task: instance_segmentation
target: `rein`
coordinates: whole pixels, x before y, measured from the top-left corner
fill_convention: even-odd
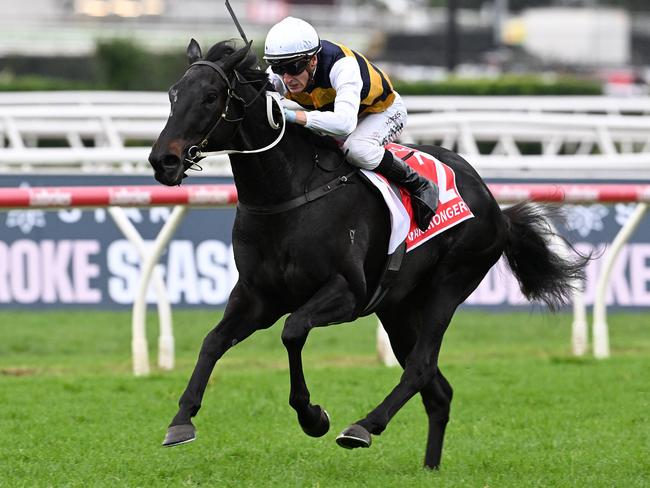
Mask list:
[[[325,196],[333,191],[342,188],[349,183],[351,178],[359,172],[356,168],[346,175],[340,176],[316,188],[290,200],[274,205],[252,205],[243,203],[241,200],[237,203],[237,208],[250,214],[263,215],[271,215],[285,212],[311,202]]]
[[[210,61],[200,60],[190,65],[189,69],[195,66],[207,66],[215,70],[226,84],[227,88],[227,97],[224,109],[220,116],[198,145],[192,146],[188,149],[188,156],[185,160],[193,166],[198,160],[208,156],[226,155],[236,153],[247,154],[264,152],[276,146],[284,136],[286,126],[286,122],[280,96],[277,92],[265,92],[266,96],[266,110],[268,122],[271,128],[276,130],[281,127],[273,118],[273,102],[275,102],[280,110],[282,121],[281,131],[277,138],[269,144],[261,148],[250,150],[238,150],[232,149],[216,151],[203,151],[207,145],[210,137],[222,121],[225,122],[241,124],[245,116],[240,117],[236,119],[227,119],[231,101],[234,99],[242,103],[244,111],[254,103],[257,98],[265,91],[265,85],[263,85],[253,98],[248,102],[235,92],[235,87],[221,66]],[[242,80],[238,72],[234,71],[236,81],[242,84],[249,84],[255,82],[251,81]]]

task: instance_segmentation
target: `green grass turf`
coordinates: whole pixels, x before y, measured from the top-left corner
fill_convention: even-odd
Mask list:
[[[647,314],[613,314],[609,320],[613,358],[605,361],[570,356],[570,319],[569,315],[503,314],[459,312],[446,336],[439,365],[456,390],[440,473],[421,469],[427,425],[419,398],[414,398],[396,416],[384,434],[374,437],[371,449],[346,451],[333,442],[338,432],[373,408],[399,380],[400,370],[379,365],[376,359],[374,318],[313,331],[304,353],[306,374],[313,401],[329,409],[333,428],[321,439],[304,436],[287,402],[289,384],[285,353],[279,338],[281,325],[258,333],[229,352],[214,372],[197,420],[198,441],[169,450],[159,447],[193,365],[202,337],[219,318],[219,312],[179,311],[174,314],[178,366],[174,372],[155,372],[148,378],[134,378],[130,371],[130,313],[76,312],[22,313],[0,311],[0,487],[74,486],[393,487],[502,487],[506,486],[635,487],[650,486],[650,320]],[[148,326],[153,364],[156,339],[154,316]]]

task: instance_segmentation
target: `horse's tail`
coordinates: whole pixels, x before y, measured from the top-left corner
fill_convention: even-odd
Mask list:
[[[507,241],[504,252],[509,266],[519,283],[522,292],[529,301],[541,300],[546,303],[550,309],[555,310],[568,303],[574,290],[581,285],[585,278],[585,267],[591,256],[582,256],[561,237],[556,234],[548,219],[553,216],[554,211],[529,203],[521,203],[503,210],[507,223]],[[556,252],[559,247],[552,239],[562,239],[575,257],[569,257],[569,253]]]

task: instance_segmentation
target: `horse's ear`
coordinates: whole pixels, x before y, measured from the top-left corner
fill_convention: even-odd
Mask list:
[[[228,57],[223,64],[223,69],[227,72],[233,69],[238,66],[241,62],[245,60],[251,49],[252,41],[249,41],[246,46],[238,50]]]
[[[188,46],[186,51],[189,64],[192,64],[198,60],[202,59],[202,54],[201,49],[197,41],[193,37]]]

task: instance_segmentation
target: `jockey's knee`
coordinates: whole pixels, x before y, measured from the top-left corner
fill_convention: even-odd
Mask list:
[[[347,160],[352,164],[363,169],[374,170],[380,163],[384,154],[384,148],[377,143],[377,141],[359,138],[357,139],[349,137],[343,145],[343,150],[346,155]]]

